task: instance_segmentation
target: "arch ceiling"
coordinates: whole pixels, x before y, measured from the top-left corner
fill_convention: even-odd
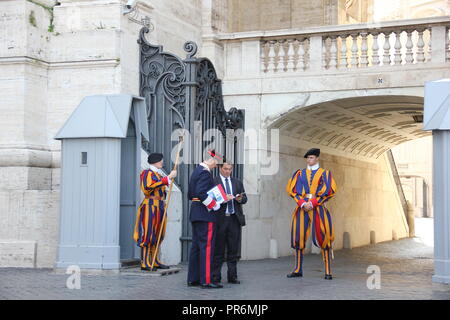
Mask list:
[[[423,98],[408,96],[374,96],[370,97],[359,97],[336,100],[297,109],[285,115],[273,123],[271,127],[280,129],[280,136],[287,136],[299,141],[299,146],[304,142],[324,147],[328,150],[334,150],[361,158],[376,159],[389,149],[404,142],[426,136],[428,132],[422,131],[423,123]]]

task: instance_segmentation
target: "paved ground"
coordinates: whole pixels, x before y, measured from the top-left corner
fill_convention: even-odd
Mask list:
[[[307,255],[304,266],[304,278],[289,279],[285,276],[292,268],[292,258],[284,258],[273,260],[243,261],[238,264],[242,284],[238,285],[225,284],[225,289],[209,290],[197,288],[186,287],[186,266],[182,265],[180,273],[160,277],[124,274],[106,275],[81,275],[81,289],[66,289],[66,282],[68,275],[55,273],[51,270],[18,269],[14,268],[0,269],[0,299],[412,299],[450,299],[450,285],[437,284],[430,282],[433,271],[432,248],[423,237],[389,242],[348,250],[336,251],[333,270],[334,280],[328,281],[323,279],[322,263],[320,255]],[[378,265],[381,271],[381,289],[368,290],[367,280],[370,275],[366,272],[369,265]]]

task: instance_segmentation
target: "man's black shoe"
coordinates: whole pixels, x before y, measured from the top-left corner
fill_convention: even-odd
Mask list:
[[[303,276],[301,272],[293,272],[287,275],[288,278],[301,277]]]
[[[157,268],[155,267],[151,268],[147,267],[142,267],[141,265],[141,270],[146,271],[157,271]]]
[[[324,279],[328,280],[332,280],[332,275],[330,275],[326,274]]]
[[[166,265],[162,264],[161,264],[157,266],[156,267],[156,268],[161,269],[170,269],[170,267]]]
[[[203,284],[200,286],[204,289],[212,289],[223,288],[223,285],[216,283],[211,283],[207,284]]]
[[[189,287],[198,286],[200,285],[200,282],[196,281],[192,282],[188,282],[187,284]]]
[[[232,279],[227,281],[229,282],[227,283],[234,284],[240,284],[240,281],[236,279]]]

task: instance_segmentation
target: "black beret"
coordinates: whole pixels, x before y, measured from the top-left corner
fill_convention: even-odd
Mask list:
[[[148,157],[148,163],[151,164],[156,163],[162,160],[163,158],[163,154],[161,153],[151,153]]]
[[[313,155],[319,157],[320,153],[320,149],[314,148],[313,148],[309,150],[305,153],[304,158],[306,158],[311,155]]]

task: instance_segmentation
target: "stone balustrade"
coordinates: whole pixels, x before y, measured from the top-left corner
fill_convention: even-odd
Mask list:
[[[241,58],[247,65],[242,68],[241,77],[246,70],[261,74],[301,73],[311,71],[342,70],[411,65],[433,63],[442,63],[450,60],[449,35],[450,17],[433,18],[396,21],[371,24],[342,25],[296,30],[282,30],[262,32],[247,32],[219,35],[220,40],[225,42],[226,76],[231,76],[236,68],[227,57],[235,55],[237,46],[241,46]],[[256,54],[255,46],[259,47],[259,57],[244,57],[247,53]],[[254,70],[251,66],[257,60],[259,64],[258,70]]]

